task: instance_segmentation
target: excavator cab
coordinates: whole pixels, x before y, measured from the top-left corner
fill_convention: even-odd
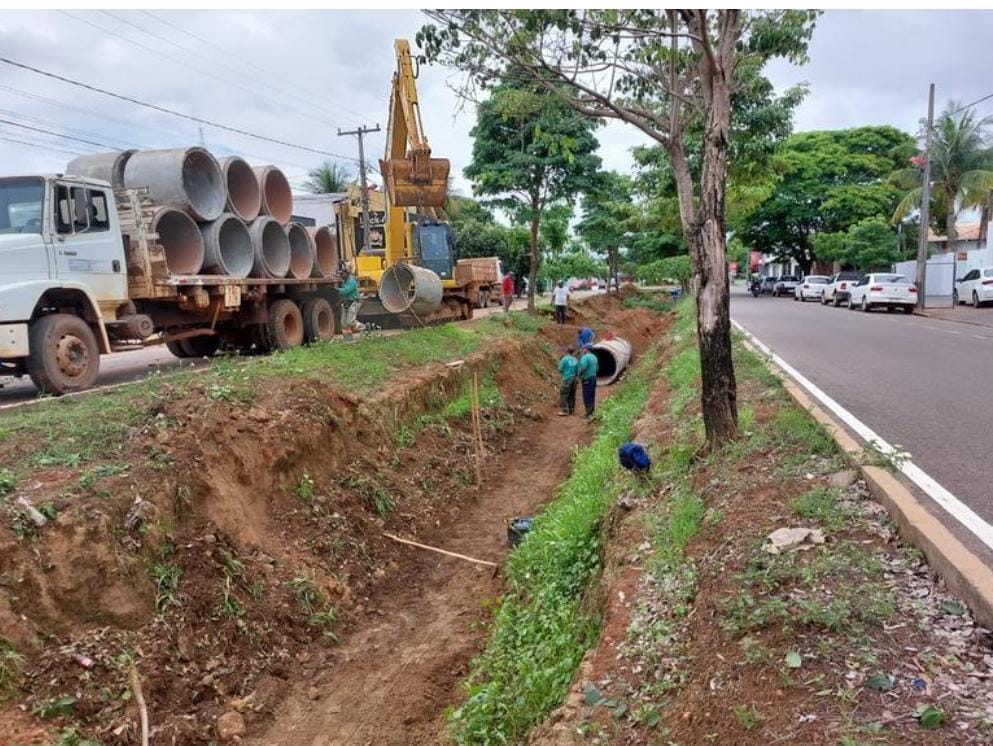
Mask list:
[[[454,275],[454,241],[452,229],[447,223],[430,221],[415,223],[413,232],[415,253],[418,265],[434,272],[443,281],[452,280]]]

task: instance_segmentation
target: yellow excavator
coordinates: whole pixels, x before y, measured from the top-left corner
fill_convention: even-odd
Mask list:
[[[341,256],[355,272],[363,292],[370,298],[363,301],[360,317],[374,318],[381,315],[413,317],[413,323],[472,317],[473,307],[481,306],[498,293],[499,271],[496,261],[470,260],[455,262],[453,233],[442,212],[447,197],[450,160],[434,157],[423,130],[413,61],[408,40],[396,39],[394,45],[396,67],[392,80],[385,157],[379,161],[386,193],[369,188],[367,198],[370,221],[369,249],[362,239],[362,188],[351,186],[345,200],[336,203],[335,210]]]

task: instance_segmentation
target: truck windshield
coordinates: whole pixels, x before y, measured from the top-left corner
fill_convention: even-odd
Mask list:
[[[36,178],[0,179],[0,234],[23,233],[41,233],[42,221],[42,207],[44,191],[44,180]]]

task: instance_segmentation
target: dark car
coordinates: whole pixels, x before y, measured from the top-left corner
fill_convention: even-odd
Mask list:
[[[835,274],[821,296],[821,303],[824,305],[831,304],[836,307],[849,301],[851,286],[862,278],[862,273],[855,271],[842,271]]]

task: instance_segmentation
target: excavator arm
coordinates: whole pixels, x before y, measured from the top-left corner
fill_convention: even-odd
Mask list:
[[[386,142],[387,153],[380,164],[391,206],[421,208],[440,207],[444,205],[447,195],[447,182],[450,170],[450,160],[431,157],[431,150],[423,131],[415,78],[414,65],[408,40],[396,39],[394,45],[396,60],[396,69],[393,76]]]

